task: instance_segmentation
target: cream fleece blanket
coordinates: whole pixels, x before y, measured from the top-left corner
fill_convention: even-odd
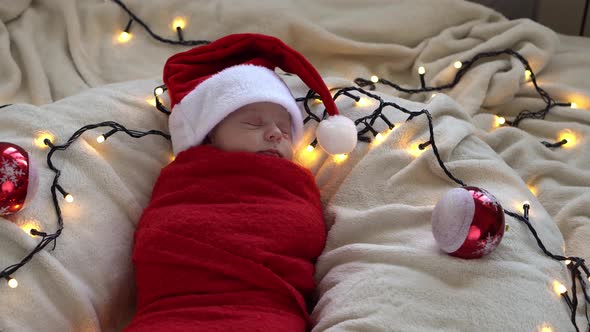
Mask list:
[[[377,75],[406,86],[418,87],[417,66],[426,66],[428,85],[444,84],[452,77],[454,60],[467,60],[479,52],[514,48],[530,61],[542,87],[558,101],[575,101],[580,108],[557,107],[543,120],[524,120],[519,128],[494,128],[494,114],[511,118],[523,109],[536,110],[545,106],[530,84],[524,82],[524,67],[514,59],[502,57],[480,62],[456,87],[431,98],[430,94],[406,95],[380,85],[377,94],[412,110],[428,109],[433,115],[436,141],[449,170],[468,184],[483,187],[495,195],[506,208],[518,212],[524,199],[532,202],[531,220],[551,252],[590,258],[587,242],[590,235],[590,155],[586,146],[590,135],[590,41],[581,38],[561,36],[528,20],[509,21],[488,9],[462,1],[272,1],[163,2],[139,0],[124,3],[161,35],[175,40],[170,24],[175,15],[186,17],[185,39],[213,39],[235,32],[257,32],[275,35],[308,57],[333,89],[352,85],[354,78]],[[443,193],[455,186],[439,168],[430,148],[414,156],[411,147],[426,140],[429,131],[424,116],[405,123],[406,117],[389,107],[384,114],[399,125],[380,145],[361,143],[348,159],[338,162],[316,150],[312,155],[301,149],[296,158],[317,175],[331,228],[326,248],[317,265],[318,303],[313,313],[317,331],[532,331],[548,326],[559,332],[573,330],[566,304],[551,290],[554,280],[569,284],[565,266],[543,256],[529,231],[515,219],[507,218],[510,229],[496,251],[480,260],[464,261],[439,253],[429,228],[433,206]],[[0,222],[0,269],[21,260],[38,242],[19,229],[30,223],[45,231],[54,232],[56,221],[48,190],[54,174],[45,166],[46,151],[34,144],[39,131],[51,132],[61,144],[82,125],[113,119],[131,129],[167,129],[166,117],[148,104],[152,89],[161,83],[161,68],[167,57],[186,48],[154,42],[136,22],[131,29],[133,37],[126,45],[115,42],[129,17],[111,1],[70,0],[0,1],[0,6],[0,103],[18,104],[0,109],[0,140],[22,145],[37,161],[40,178],[39,190],[25,210]],[[135,310],[130,255],[133,230],[160,168],[170,160],[170,144],[157,136],[136,140],[117,133],[101,146],[93,139],[103,131],[91,131],[67,151],[55,153],[54,162],[64,171],[60,183],[77,198],[73,204],[63,205],[65,228],[55,251],[44,250],[14,276],[21,285],[15,290],[0,284],[0,331],[119,331]],[[355,119],[371,111],[375,105],[358,105],[345,97],[336,102],[343,113]],[[576,135],[577,143],[572,148],[549,149],[538,143],[543,140],[555,141],[566,128]],[[307,90],[297,78],[285,77],[295,96],[303,96]],[[305,140],[312,141],[314,124],[307,124]],[[585,320],[579,311],[578,324],[583,327]]]

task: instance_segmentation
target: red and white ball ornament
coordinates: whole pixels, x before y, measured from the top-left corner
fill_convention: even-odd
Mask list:
[[[18,145],[6,142],[0,142],[0,216],[4,216],[16,213],[22,209],[28,202],[37,183],[37,177],[28,154],[25,150]]]
[[[456,188],[449,191],[439,200],[434,209],[432,216],[432,229],[434,237],[441,250],[453,256],[468,259],[479,258],[490,253],[498,246],[504,234],[505,224],[503,208],[494,196],[482,189],[470,186]]]

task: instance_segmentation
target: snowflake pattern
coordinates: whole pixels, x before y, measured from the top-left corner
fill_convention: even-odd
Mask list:
[[[9,181],[15,186],[13,187],[18,187],[18,177],[22,176],[25,174],[22,170],[18,168],[18,163],[14,160],[9,160],[2,157],[2,164],[0,167],[0,184]]]
[[[483,242],[484,243],[480,243],[480,248],[476,251],[473,253],[478,254],[487,255],[495,249],[499,243],[501,239],[501,237],[498,233],[494,236],[491,235],[489,232],[486,238]]]
[[[6,206],[2,207],[0,207],[0,215],[5,215],[9,214],[8,207]]]

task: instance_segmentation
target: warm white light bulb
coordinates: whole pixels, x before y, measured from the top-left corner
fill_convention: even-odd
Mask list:
[[[12,278],[11,277],[8,281],[8,286],[13,289],[18,287],[18,281],[16,279]]]
[[[418,72],[421,76],[422,75],[426,73],[426,71],[425,67],[421,66],[418,68]]]
[[[564,261],[566,265],[572,264],[571,263],[572,261],[568,259]]]
[[[129,33],[124,31],[118,36],[117,41],[118,39],[119,43],[125,43],[129,41],[132,37],[133,36]]]
[[[315,148],[311,145],[308,145],[307,147],[307,151],[310,152],[314,151]]]
[[[70,194],[66,194],[64,197],[64,199],[67,201],[65,202],[72,203],[74,201],[74,197]]]
[[[567,292],[567,288],[564,285],[557,281],[554,281],[553,284],[554,291],[558,294],[561,295]]]
[[[99,143],[103,143],[106,139],[104,135],[101,135],[97,137],[96,140]]]
[[[335,161],[338,163],[345,161],[348,157],[348,155],[346,154],[338,154],[334,156]]]
[[[454,67],[457,69],[460,69],[462,67],[462,63],[461,61],[457,61],[454,63]]]
[[[55,136],[51,133],[47,131],[42,130],[42,131],[37,132],[35,137],[34,140],[34,144],[38,147],[44,149],[49,147],[50,146],[45,143],[45,139],[49,140],[50,142],[54,142],[55,140]]]
[[[568,129],[564,129],[566,130],[561,131],[558,136],[558,141],[566,140],[566,142],[563,146],[567,148],[573,147],[576,145],[577,141],[577,137],[575,133]]]
[[[524,200],[523,205],[528,205],[530,208],[530,204],[531,205],[529,201],[525,201]]]
[[[576,109],[578,107],[576,103],[575,102],[571,102],[571,103],[570,107],[574,109]]]
[[[160,95],[164,92],[163,88],[159,87],[155,89],[155,93],[158,97]]]
[[[530,70],[525,70],[525,80],[528,81],[530,79],[531,75],[532,74]]]
[[[541,332],[553,332],[553,329],[549,326],[544,326],[541,328]]]
[[[378,76],[374,75],[373,76],[372,75],[370,79],[373,83],[377,83],[379,80]]]
[[[360,97],[358,101],[354,104],[356,104],[356,106],[363,107],[368,106],[372,104],[371,99],[363,97]]]
[[[500,126],[505,124],[506,123],[506,119],[503,117],[497,117],[497,124]]]
[[[30,219],[25,221],[24,222],[22,225],[20,225],[21,230],[31,237],[36,237],[30,232],[34,229],[38,231],[40,231],[39,223],[35,220]]]
[[[174,30],[178,29],[176,28],[184,29],[186,25],[186,21],[181,17],[175,17],[172,24]]]

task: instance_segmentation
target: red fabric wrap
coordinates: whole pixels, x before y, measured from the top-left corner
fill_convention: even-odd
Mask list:
[[[324,247],[326,234],[319,193],[312,174],[307,170],[289,161],[275,157],[245,152],[225,152],[209,146],[197,146],[181,152],[173,162],[163,169],[155,185],[150,203],[144,212],[136,230],[133,257],[138,295],[137,314],[126,331],[304,331],[311,327],[305,301],[313,294],[315,286],[313,278],[314,263]]]

